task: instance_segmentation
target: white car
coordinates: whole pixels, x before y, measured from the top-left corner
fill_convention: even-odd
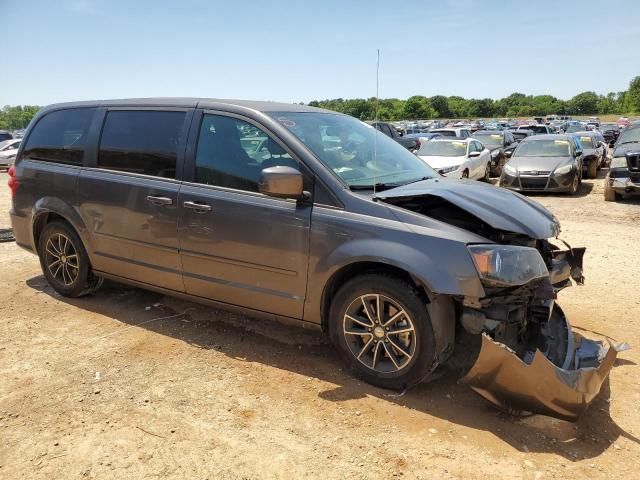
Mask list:
[[[451,137],[466,138],[471,136],[470,130],[466,128],[439,128],[430,130],[430,133],[438,133],[445,137]]]
[[[4,168],[7,169],[12,165],[14,161],[19,147],[22,139],[11,139],[0,142],[0,169]]]
[[[478,141],[472,138],[461,139],[451,138],[439,138],[422,144],[416,154],[430,166],[444,176],[455,178],[481,179],[489,182],[491,165],[491,152]]]

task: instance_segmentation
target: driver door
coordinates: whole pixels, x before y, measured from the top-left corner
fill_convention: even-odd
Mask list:
[[[302,318],[307,282],[311,204],[270,197],[258,192],[259,173],[263,168],[282,165],[295,167],[303,171],[300,164],[264,129],[251,120],[218,112],[196,112],[189,145],[197,145],[185,167],[185,179],[178,195],[180,252],[186,293],[217,301],[293,318]]]

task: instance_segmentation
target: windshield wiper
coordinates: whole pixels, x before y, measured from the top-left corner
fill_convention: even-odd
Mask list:
[[[384,190],[398,187],[402,185],[397,183],[375,183],[377,184],[365,185],[350,185],[350,189],[354,191],[360,191],[373,190],[380,191]]]
[[[621,145],[635,143],[640,143],[640,139],[636,140],[633,140],[621,142],[616,145]]]
[[[402,184],[403,186],[419,182],[421,181],[433,179],[434,177],[429,176],[425,176],[420,178],[412,180]]]

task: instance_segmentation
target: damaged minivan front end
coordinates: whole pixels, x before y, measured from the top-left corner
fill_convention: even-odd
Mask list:
[[[572,248],[565,244],[560,247],[548,239],[559,236],[559,223],[548,211],[533,201],[519,195],[509,203],[512,212],[498,212],[491,201],[507,193],[491,187],[487,194],[496,198],[469,197],[453,183],[447,181],[445,185],[423,188],[419,193],[397,189],[379,194],[378,199],[388,203],[470,231],[487,239],[487,243],[468,245],[468,250],[484,288],[484,297],[456,297],[458,334],[479,339],[479,353],[473,352],[473,361],[462,381],[493,404],[512,413],[539,413],[574,422],[599,392],[615,361],[619,347],[588,339],[574,332],[562,310],[555,302],[558,292],[573,283],[582,284],[584,248]],[[462,348],[457,340],[455,349]]]

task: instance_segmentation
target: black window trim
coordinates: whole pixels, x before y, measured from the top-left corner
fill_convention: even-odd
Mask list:
[[[185,162],[185,157],[190,134],[190,130],[195,109],[190,107],[154,106],[111,106],[100,108],[98,113],[99,117],[91,127],[98,127],[96,138],[92,144],[93,150],[90,164],[85,161],[86,167],[95,170],[111,174],[129,176],[151,179],[158,181],[165,181],[173,183],[181,183],[183,175]],[[107,114],[111,111],[161,111],[170,112],[174,111],[186,113],[182,129],[181,143],[178,147],[176,162],[176,173],[175,178],[162,177],[140,173],[117,170],[101,167],[98,164],[98,159],[103,130],[106,123]]]

